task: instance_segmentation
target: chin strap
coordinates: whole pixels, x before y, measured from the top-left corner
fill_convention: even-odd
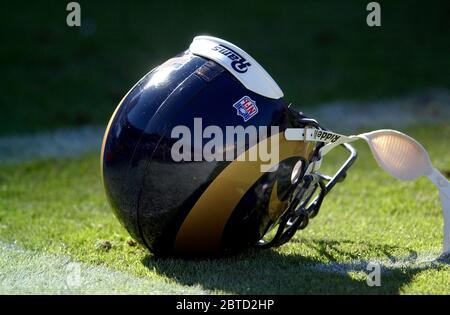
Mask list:
[[[292,141],[313,141],[327,143],[319,151],[318,160],[310,164],[308,171],[313,172],[319,169],[321,165],[324,156],[339,145],[350,143],[360,139],[365,140],[370,145],[370,141],[366,135],[368,133],[347,136],[324,130],[313,128],[287,128],[285,131],[285,139]],[[450,183],[434,166],[432,173],[427,176],[436,186],[439,189],[444,221],[444,226],[443,255],[450,254]]]
[[[323,142],[328,144],[324,146],[320,149],[321,156],[323,156],[339,145],[346,143],[350,143],[355,141],[359,139],[364,139],[364,134],[347,136],[328,131],[312,128],[287,128],[285,131],[285,136],[287,140],[296,141],[310,141]]]
[[[450,202],[450,197],[449,197],[442,192],[440,192],[440,197],[443,211],[444,221],[444,247],[443,254],[446,255],[450,255]]]
[[[431,173],[428,177],[435,185],[439,189],[440,193],[439,193],[442,206],[443,215],[444,221],[444,242],[443,255],[450,255],[450,183],[443,174],[442,174],[434,167]]]
[[[287,128],[285,131],[285,139],[292,141],[312,141],[328,143],[320,149],[318,155],[319,159],[311,164],[309,171],[312,172],[317,171],[320,167],[324,156],[337,146],[353,142],[359,139],[361,139],[364,137],[361,135],[354,136],[356,135],[347,136],[328,131],[318,129],[314,128]]]

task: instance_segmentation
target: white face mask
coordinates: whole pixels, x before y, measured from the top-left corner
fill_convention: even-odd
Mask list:
[[[327,131],[310,128],[302,129],[292,128],[285,131],[285,136],[287,140],[301,140],[325,142],[328,143],[319,150],[321,158],[340,144],[352,142],[361,139],[365,140],[368,144],[379,166],[394,177],[403,180],[414,180],[422,176],[428,177],[436,186],[439,190],[443,213],[444,229],[443,254],[450,254],[450,182],[433,166],[426,150],[414,139],[400,132],[393,130],[379,130],[358,135],[346,136]],[[321,159],[315,167],[317,169],[320,165]]]

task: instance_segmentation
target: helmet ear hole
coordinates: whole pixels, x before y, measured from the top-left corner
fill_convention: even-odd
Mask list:
[[[299,160],[294,166],[291,175],[291,184],[295,184],[298,180],[303,171],[303,164],[302,160]]]

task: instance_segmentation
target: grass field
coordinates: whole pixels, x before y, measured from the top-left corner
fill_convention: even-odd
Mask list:
[[[253,250],[240,255],[217,260],[188,261],[172,259],[157,259],[139,246],[134,246],[126,232],[114,217],[106,202],[99,175],[98,154],[87,155],[76,159],[50,160],[0,167],[0,244],[4,251],[0,260],[0,292],[35,292],[68,293],[73,292],[63,286],[66,265],[70,262],[80,262],[84,268],[82,274],[86,286],[75,289],[74,293],[213,293],[240,294],[253,293],[262,294],[283,293],[287,294],[306,293],[445,293],[450,294],[450,267],[448,262],[435,260],[442,247],[442,217],[436,191],[425,178],[415,182],[400,182],[390,177],[378,168],[365,145],[359,143],[359,159],[344,183],[340,185],[328,196],[318,217],[313,220],[307,229],[297,234],[292,242],[278,249],[261,251]],[[426,145],[436,166],[447,172],[450,165],[448,145],[439,135],[450,135],[450,124],[411,127],[405,131]],[[366,283],[366,264],[371,261],[382,261],[381,287],[369,287]],[[335,167],[340,154],[329,161]],[[17,279],[10,287],[11,279]],[[33,271],[35,265],[41,266]]]
[[[193,1],[78,1],[82,8],[82,28],[69,28],[66,24],[66,1],[2,2],[0,12],[2,35],[0,58],[3,79],[0,88],[0,293],[51,293],[256,294],[339,293],[397,294],[426,293],[450,294],[450,265],[447,259],[437,259],[442,245],[442,217],[437,192],[425,178],[415,182],[400,182],[383,173],[376,165],[367,147],[359,142],[360,156],[344,183],[338,185],[325,201],[320,214],[288,244],[278,249],[261,251],[251,250],[240,255],[217,260],[191,261],[155,258],[145,249],[135,244],[110,211],[100,180],[98,155],[100,135],[117,103],[132,85],[149,70],[188,47],[194,35],[204,34],[222,37],[242,47],[263,65],[279,84],[294,107],[312,113],[317,104],[327,104],[315,112],[318,119],[337,131],[352,131],[356,128],[399,128],[416,138],[428,149],[435,165],[450,177],[449,139],[450,135],[450,57],[450,0],[379,1],[382,7],[382,28],[369,28],[366,24],[366,1],[357,0],[341,1]],[[374,261],[382,264],[381,287],[369,287],[366,283],[367,264]],[[81,268],[82,285],[74,287],[66,284],[72,266]],[[331,169],[338,165],[338,154],[329,160]],[[363,117],[359,110],[367,107],[372,109]]]

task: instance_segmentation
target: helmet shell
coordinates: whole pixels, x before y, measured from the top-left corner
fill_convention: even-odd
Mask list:
[[[216,61],[193,53],[187,50],[146,74],[125,96],[112,116],[105,133],[101,158],[103,180],[108,199],[116,216],[133,237],[157,255],[174,255],[203,256],[218,255],[244,249],[256,243],[276,220],[286,204],[288,196],[283,195],[290,184],[290,174],[296,162],[302,159],[306,165],[314,146],[308,143],[280,142],[280,163],[274,172],[262,173],[259,167],[263,161],[242,161],[222,159],[210,160],[195,157],[211,139],[198,137],[199,118],[203,127],[216,126],[223,130],[230,126],[255,127],[258,131],[255,142],[269,141],[272,136],[270,126],[276,126],[281,135],[285,128],[296,126],[296,121],[283,98],[274,99],[249,90],[236,76]],[[189,153],[193,159],[185,161],[173,160],[172,148],[179,138],[173,138],[173,129],[178,126],[183,126],[191,132]],[[256,104],[258,112],[246,122],[233,105],[246,96]],[[251,142],[225,138],[221,148],[216,148],[225,154],[243,147],[246,152],[251,148]],[[267,134],[259,133],[260,127],[266,127]]]

